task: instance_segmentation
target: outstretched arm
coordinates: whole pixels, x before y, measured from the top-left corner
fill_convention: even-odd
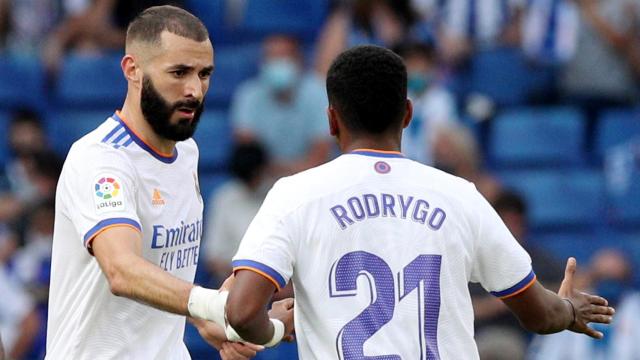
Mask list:
[[[521,293],[512,297],[503,299],[504,302],[519,319],[521,323],[527,330],[541,334],[551,334],[567,329],[574,332],[582,333],[597,339],[603,338],[603,334],[589,327],[589,323],[598,323],[609,324],[615,311],[612,307],[608,307],[607,300],[601,297],[584,293],[574,289],[573,279],[576,269],[576,262],[575,258],[569,258],[565,272],[565,277],[557,294],[544,288],[541,284],[537,283]]]
[[[109,283],[110,289],[113,294],[143,302],[158,309],[181,315],[189,315],[188,306],[189,297],[193,284],[173,276],[156,265],[148,261],[142,257],[142,240],[139,232],[129,227],[112,227],[98,234],[92,243],[93,252],[101,268]]]

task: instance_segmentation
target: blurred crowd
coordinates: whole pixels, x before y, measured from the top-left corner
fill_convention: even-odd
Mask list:
[[[504,185],[485,155],[494,117],[513,106],[575,106],[585,113],[585,153],[590,153],[595,146],[597,123],[603,111],[613,108],[636,109],[640,104],[640,0],[327,0],[322,2],[322,23],[310,37],[284,31],[260,34],[259,71],[233,89],[230,104],[224,105],[229,114],[231,144],[223,183],[204,196],[208,202],[198,281],[217,286],[231,271],[230,261],[248,225],[275,179],[324,163],[338,155],[327,128],[324,76],[333,59],[342,51],[357,44],[373,43],[391,48],[404,58],[408,69],[408,91],[414,105],[414,118],[403,134],[403,152],[407,157],[470,180],[491,203],[519,242],[530,252],[538,279],[553,290],[560,286],[565,260],[536,242],[536,234],[530,230],[527,198]],[[65,155],[52,150],[43,114],[36,109],[0,104],[11,113],[5,139],[9,152],[0,176],[0,333],[8,359],[42,359],[45,349],[48,286],[56,183]],[[640,293],[633,268],[640,262],[603,241],[599,250],[590,253],[590,262],[580,264],[580,286],[606,296],[618,309],[615,323],[606,329],[604,342],[566,333],[536,338],[524,333],[504,305],[476,285],[470,288],[474,303],[478,344],[482,359],[637,359],[640,353],[639,333],[634,324],[640,317]],[[55,82],[66,54],[97,55],[123,50],[126,25],[141,10],[152,5],[169,4],[198,11],[207,0],[162,1],[146,0],[0,0],[0,56],[37,58],[43,64],[49,83]],[[603,159],[588,162],[602,171],[614,188],[625,189],[640,178],[640,131],[631,140],[608,151]],[[477,77],[478,60],[483,54],[515,54],[525,68],[525,82],[494,96],[493,83],[513,84],[509,74],[504,78],[483,77],[479,88],[467,79]],[[224,10],[225,24],[232,24],[253,0],[216,0]],[[640,227],[630,229],[640,243]],[[216,47],[218,33],[211,32]],[[279,1],[271,1],[277,13]],[[292,356],[274,353],[273,358]],[[217,87],[215,72],[211,87]]]

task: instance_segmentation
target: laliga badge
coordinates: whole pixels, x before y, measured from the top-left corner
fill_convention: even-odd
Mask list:
[[[125,210],[125,203],[121,183],[114,175],[101,175],[96,178],[94,182],[93,189],[94,194],[93,195],[95,205],[96,213],[100,214],[108,212]]]

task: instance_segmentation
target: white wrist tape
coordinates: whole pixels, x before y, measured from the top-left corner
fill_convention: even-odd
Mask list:
[[[283,339],[285,331],[285,326],[283,322],[277,319],[270,319],[270,320],[274,327],[274,333],[272,339],[267,343],[263,345],[266,347],[271,347],[275,346]]]
[[[202,319],[212,321],[224,328],[226,327],[225,318],[225,306],[227,301],[228,293],[227,291],[220,292],[216,290],[204,288],[199,286],[195,286],[191,290],[188,303],[188,311],[191,316]]]
[[[274,332],[272,337],[270,341],[262,346],[268,347],[272,347],[277,345],[281,341],[284,336],[285,326],[283,322],[277,319],[270,319],[271,323],[272,323],[274,328]],[[225,333],[228,341],[237,342],[248,342],[240,337],[230,324],[225,327]]]

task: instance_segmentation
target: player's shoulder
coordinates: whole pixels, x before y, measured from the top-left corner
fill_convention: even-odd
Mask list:
[[[82,167],[86,167],[107,162],[111,162],[126,166],[130,161],[128,152],[126,150],[133,144],[134,140],[121,123],[111,117],[105,120],[95,129],[82,137],[73,143],[68,153],[66,163],[72,165],[76,164]]]
[[[348,186],[350,175],[347,168],[348,166],[340,157],[326,163],[300,172],[293,175],[281,178],[274,184],[271,192],[277,194],[282,201],[291,205],[304,203],[338,191],[344,186]]]

